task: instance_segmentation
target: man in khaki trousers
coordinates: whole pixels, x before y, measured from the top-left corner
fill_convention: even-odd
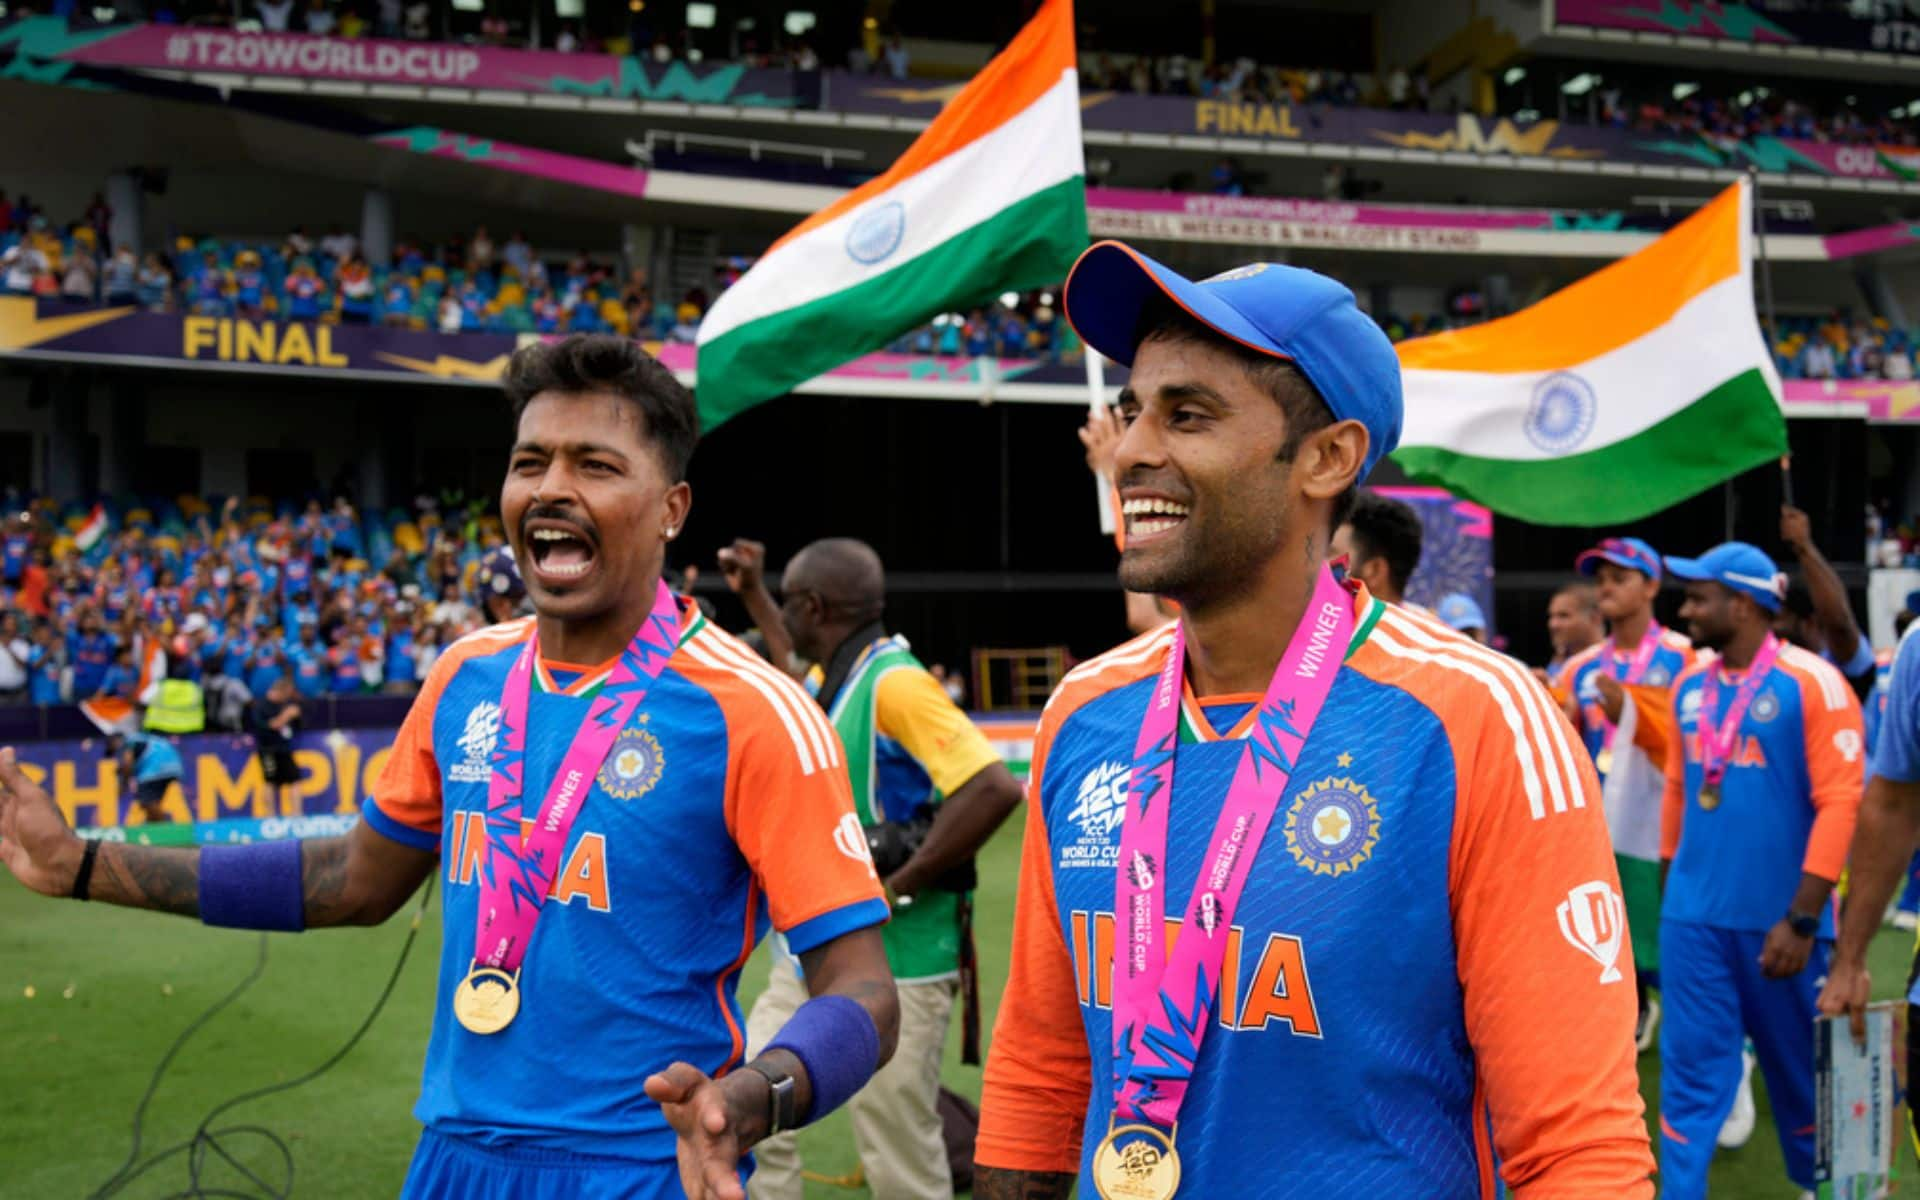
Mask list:
[[[945,1044],[964,959],[971,959],[969,920],[973,856],[1022,798],[1022,790],[984,737],[900,639],[883,628],[884,574],[872,548],[850,539],[829,539],[807,546],[789,563],[781,583],[786,603],[776,606],[760,577],[758,546],[745,571],[737,554],[722,561],[730,585],[740,592],[782,662],[787,648],[816,665],[806,685],[827,713],[843,744],[861,832],[849,831],[842,853],[871,854],[894,911],[882,933],[900,996],[901,1024],[895,1056],[848,1105],[864,1172],[875,1200],[952,1200],[952,1185],[937,1104]],[[777,940],[768,984],[748,1019],[749,1054],[766,1045],[808,996],[797,965]],[[795,1137],[783,1134],[756,1145],[750,1200],[800,1200],[804,1191]]]

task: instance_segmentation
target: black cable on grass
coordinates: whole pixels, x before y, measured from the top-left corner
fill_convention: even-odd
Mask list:
[[[236,987],[187,1026],[162,1056],[132,1117],[131,1149],[124,1164],[89,1196],[89,1200],[108,1200],[161,1164],[183,1154],[187,1157],[188,1187],[165,1197],[169,1200],[291,1200],[295,1171],[293,1156],[286,1140],[262,1125],[244,1125],[210,1128],[219,1116],[242,1105],[305,1085],[321,1076],[338,1064],[362,1039],[388,1002],[417,938],[434,888],[434,877],[430,874],[395,965],[371,1010],[343,1045],[318,1066],[295,1079],[246,1092],[222,1102],[207,1113],[189,1139],[154,1153],[142,1161],[139,1157],[147,1108],[174,1059],[195,1034],[262,977],[266,965],[268,942],[266,933],[259,934],[259,953],[253,968]],[[277,1186],[243,1164],[222,1142],[243,1136],[262,1139],[280,1155],[282,1180]],[[211,1155],[218,1157],[253,1184],[257,1191],[211,1186],[202,1180]]]

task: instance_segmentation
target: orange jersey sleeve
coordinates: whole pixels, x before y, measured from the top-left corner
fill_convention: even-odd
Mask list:
[[[1651,1197],[1653,1168],[1637,1074],[1634,1032],[1637,1004],[1624,910],[1595,769],[1567,726],[1542,738],[1504,720],[1488,687],[1463,678],[1440,699],[1461,783],[1456,805],[1450,890],[1467,1028],[1505,1182],[1528,1200]],[[1525,763],[1557,775],[1576,799],[1564,810],[1535,815],[1526,788]],[[1547,722],[1563,722],[1540,694],[1538,704]],[[1516,675],[1507,686],[1523,690],[1537,685]]]
[[[792,950],[799,955],[855,929],[883,923],[888,911],[854,808],[841,741],[822,711],[794,680],[773,668],[746,646],[709,625],[691,636],[675,664],[690,679],[705,687],[721,708],[727,727],[726,826],[766,897],[773,925],[788,936]]]
[[[1041,788],[1046,754],[1059,719],[1044,715],[1034,745],[1014,922],[1009,976],[986,1063],[975,1157],[978,1163],[1013,1170],[1078,1173],[1080,1165],[1081,1135],[1091,1091],[1091,1057],[1081,1017],[1071,955],[1059,922]]]
[[[1836,668],[1802,651],[1781,659],[1798,681],[1801,696],[1806,762],[1815,814],[1804,858],[1803,872],[1837,882],[1844,868],[1864,787],[1865,749],[1862,708],[1851,686]]]

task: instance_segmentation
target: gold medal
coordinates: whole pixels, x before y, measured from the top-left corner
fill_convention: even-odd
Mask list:
[[[1112,1128],[1093,1154],[1092,1177],[1101,1200],[1169,1200],[1176,1195],[1180,1178],[1180,1166],[1172,1135],[1147,1124],[1126,1124]]]
[[[509,973],[501,969],[481,966],[476,962],[471,971],[456,987],[452,1006],[455,1017],[464,1028],[475,1034],[488,1035],[499,1032],[514,1020],[520,1004],[520,995],[517,984],[518,971]]]
[[[1610,774],[1613,758],[1610,747],[1602,747],[1595,757],[1595,765],[1599,774],[1603,776]]]
[[[1719,786],[1709,783],[1703,783],[1698,794],[1698,804],[1704,811],[1712,811],[1718,807],[1721,799]]]

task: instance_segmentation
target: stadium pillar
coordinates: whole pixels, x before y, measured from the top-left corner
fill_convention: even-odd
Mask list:
[[[383,264],[389,261],[392,252],[393,234],[392,204],[389,194],[379,189],[368,189],[363,195],[363,206],[360,242],[363,253],[370,264]]]
[[[1908,325],[1904,306],[1882,267],[1876,263],[1866,262],[1855,269],[1855,281],[1868,300],[1875,314],[1887,320],[1894,329],[1905,329]]]
[[[46,465],[47,494],[64,499],[90,497],[99,478],[98,464],[89,452],[88,425],[89,389],[84,378],[75,373],[61,372],[51,379],[51,423],[48,434]]]
[[[143,252],[141,237],[144,213],[144,191],[139,176],[130,170],[110,174],[107,179],[105,197],[112,213],[109,224],[108,235],[115,249],[123,247],[129,248],[137,255]]]
[[[652,262],[655,242],[653,226],[628,224],[622,227],[622,253],[628,268],[642,268],[648,271],[649,286],[653,285]],[[651,312],[645,318],[651,321]]]
[[[97,435],[99,447],[99,486],[104,493],[121,494],[135,490],[134,464],[145,442],[145,411],[143,399],[136,384],[121,379],[108,386],[101,427],[93,431]]]
[[[362,398],[356,406],[357,442],[360,448],[353,468],[361,490],[358,499],[363,514],[378,512],[387,508],[390,458],[387,448],[395,426],[403,423],[402,406]]]

